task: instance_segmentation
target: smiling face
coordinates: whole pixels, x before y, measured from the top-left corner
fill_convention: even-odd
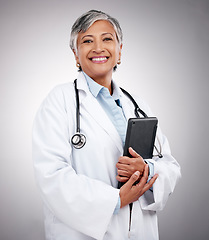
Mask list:
[[[81,32],[78,34],[77,45],[77,53],[74,52],[76,58],[76,62],[80,64],[82,69],[87,75],[100,84],[104,86],[110,83],[112,78],[112,74],[114,66],[116,65],[121,56],[122,45],[119,45],[117,38],[116,33],[111,23],[105,20],[98,20],[85,32]]]

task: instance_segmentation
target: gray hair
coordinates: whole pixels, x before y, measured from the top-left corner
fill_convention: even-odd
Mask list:
[[[86,32],[91,25],[95,22],[99,20],[106,20],[110,22],[113,26],[116,33],[117,39],[120,45],[122,43],[123,37],[122,30],[118,21],[118,20],[105,13],[101,11],[94,10],[90,10],[79,17],[75,22],[72,27],[71,32],[70,41],[70,45],[71,49],[77,52],[77,41],[78,33],[82,31],[82,32]]]

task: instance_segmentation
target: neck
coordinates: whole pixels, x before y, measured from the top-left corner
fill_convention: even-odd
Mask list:
[[[96,82],[102,86],[106,87],[109,91],[111,96],[112,94],[112,85],[111,83],[112,79],[112,75],[111,73],[108,77],[107,74],[104,78],[104,76],[92,77],[91,78]]]

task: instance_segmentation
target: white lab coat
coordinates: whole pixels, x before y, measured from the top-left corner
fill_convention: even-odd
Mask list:
[[[119,194],[116,177],[117,173],[116,166],[118,159],[123,153],[123,148],[121,139],[116,129],[98,102],[89,91],[86,81],[81,72],[78,77],[78,85],[80,100],[81,124],[81,133],[85,134],[87,141],[84,147],[80,149],[75,149],[71,143],[71,138],[75,132],[76,128],[76,110],[75,93],[73,83],[68,83],[58,86],[52,90],[41,106],[34,121],[33,136],[33,154],[35,173],[44,204],[46,240],[88,240],[92,239],[105,240],[121,240],[132,239],[153,240],[158,239],[158,231],[156,211],[163,209],[167,200],[169,195],[173,192],[176,183],[180,176],[180,168],[175,159],[171,156],[169,145],[166,139],[159,129],[157,133],[162,145],[163,158],[157,158],[150,160],[154,165],[154,172],[160,174],[153,187],[153,194],[149,190],[133,204],[132,220],[130,233],[129,230],[129,206],[122,207],[117,214],[113,214],[118,201]],[[134,112],[134,107],[131,101],[121,92],[122,97],[121,100],[126,118],[135,117]],[[140,100],[136,99],[140,107],[149,115],[151,114],[147,105]]]

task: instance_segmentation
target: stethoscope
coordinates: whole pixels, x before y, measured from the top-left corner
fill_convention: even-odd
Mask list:
[[[79,99],[79,95],[77,87],[77,79],[74,80],[74,85],[76,96],[76,133],[72,136],[71,141],[71,142],[76,149],[80,149],[81,148],[85,145],[86,141],[86,139],[85,135],[81,134],[80,131],[80,108]]]
[[[77,149],[78,149],[82,148],[85,144],[86,143],[86,139],[85,135],[80,133],[80,108],[79,95],[77,87],[77,79],[75,79],[74,82],[74,86],[76,97],[76,133],[72,136],[71,141],[72,145]],[[144,118],[148,118],[147,114],[141,109],[140,109],[138,105],[134,99],[127,91],[122,88],[120,88],[125,95],[131,100],[135,108],[134,113],[135,111],[135,116],[138,118],[140,118],[139,112]],[[158,143],[159,141],[160,151],[155,145],[154,147],[157,153],[158,153],[157,156],[161,158],[163,157],[162,152],[161,154],[162,150],[161,145],[159,140],[157,137]]]

